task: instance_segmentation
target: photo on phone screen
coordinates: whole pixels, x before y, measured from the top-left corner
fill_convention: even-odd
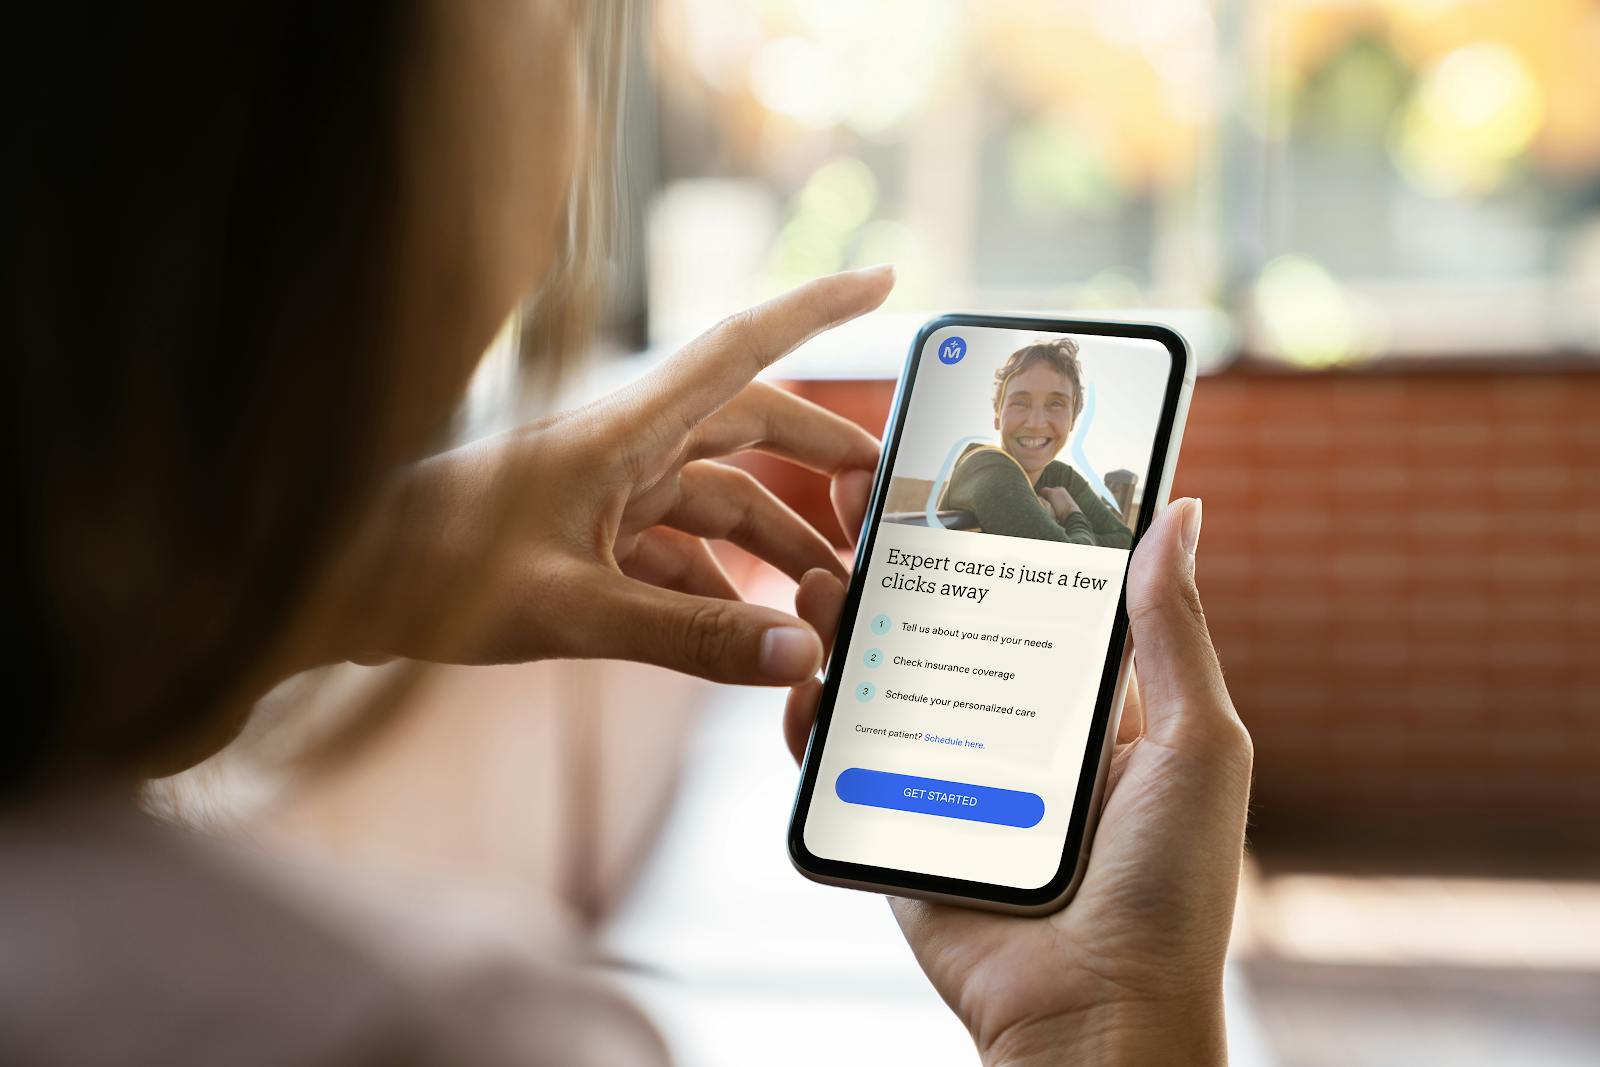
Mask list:
[[[827,683],[791,830],[791,852],[804,871],[878,884],[1018,903],[1065,887],[1081,839],[1125,641],[1121,603],[1129,556],[1162,480],[1185,369],[1182,340],[1158,327],[1103,327],[1077,322],[1071,331],[976,317],[936,320],[925,332],[904,378]]]

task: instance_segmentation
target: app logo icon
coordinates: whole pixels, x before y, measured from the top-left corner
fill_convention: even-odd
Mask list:
[[[967,351],[967,342],[959,336],[952,336],[945,339],[938,350],[938,358],[941,363],[948,365],[954,365],[963,359]]]

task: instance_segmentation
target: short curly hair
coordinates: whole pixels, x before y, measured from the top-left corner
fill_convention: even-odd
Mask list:
[[[1083,385],[1078,343],[1070,337],[1036,341],[1013,352],[995,373],[994,408],[997,416],[1001,407],[1007,382],[1035,362],[1045,362],[1069,380],[1073,387],[1072,420],[1074,424],[1083,407]]]

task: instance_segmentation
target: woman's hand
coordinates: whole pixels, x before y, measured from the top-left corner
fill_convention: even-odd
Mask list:
[[[356,645],[344,655],[363,661],[392,654],[453,662],[513,662],[554,656],[635,659],[729,683],[792,684],[816,673],[823,649],[811,626],[781,612],[744,603],[710,550],[707,539],[729,540],[796,578],[814,568],[841,577],[846,574],[831,543],[748,474],[713,459],[752,449],[770,452],[830,476],[844,530],[854,537],[879,453],[878,441],[855,424],[773,386],[753,381],[758,372],[816,334],[878,307],[894,283],[890,267],[827,276],[722,322],[639,382],[585,407],[419,463],[404,474],[358,543],[374,550],[352,555],[384,561],[351,598]]]
[[[1049,509],[1058,524],[1064,524],[1070,515],[1081,510],[1069,491],[1059,486],[1049,486],[1037,491],[1040,498]]]
[[[892,900],[896,917],[929,979],[969,1029],[986,1063],[1221,1063],[1226,1059],[1220,986],[1241,863],[1252,754],[1250,740],[1226,692],[1194,583],[1194,552],[1201,520],[1199,500],[1182,500],[1165,510],[1148,531],[1131,561],[1126,594],[1141,685],[1129,691],[1102,815],[1085,877],[1073,902],[1053,916],[1022,918],[909,900]],[[797,607],[829,640],[844,594],[836,579],[820,571],[806,576],[797,592]],[[786,740],[799,758],[815,713],[821,682],[810,681],[792,691],[785,723]]]

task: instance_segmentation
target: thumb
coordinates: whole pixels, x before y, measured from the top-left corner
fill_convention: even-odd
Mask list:
[[[823,647],[815,631],[800,620],[775,610],[735,600],[690,595],[665,589],[618,574],[597,585],[585,599],[586,632],[583,655],[645,662],[724,683],[792,686],[813,677],[822,664]]]
[[[1195,583],[1195,558],[1202,518],[1201,500],[1186,497],[1175,502],[1156,518],[1133,554],[1127,583],[1127,603],[1148,736],[1167,742],[1243,730],[1225,686]]]

